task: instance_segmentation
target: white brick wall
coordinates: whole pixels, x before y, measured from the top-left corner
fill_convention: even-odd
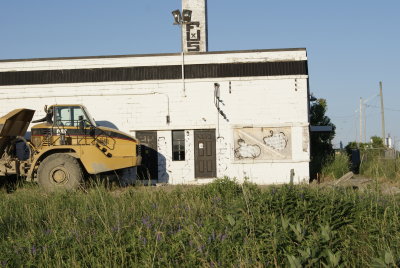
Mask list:
[[[172,184],[189,183],[202,183],[210,181],[205,179],[194,179],[194,129],[216,129],[217,177],[229,176],[242,180],[247,176],[252,181],[262,184],[279,183],[286,183],[290,181],[290,170],[295,169],[294,182],[308,181],[309,173],[309,163],[307,75],[296,76],[193,79],[185,80],[185,93],[181,80],[112,82],[94,83],[38,85],[18,86],[0,86],[0,117],[13,109],[24,107],[37,110],[34,119],[44,117],[43,106],[54,104],[80,103],[86,106],[97,121],[107,121],[113,123],[118,129],[134,135],[138,130],[158,130],[158,152],[163,156],[159,160],[159,173],[160,181],[166,181]],[[233,129],[242,127],[291,127],[292,156],[291,160],[249,161],[234,161],[234,146]],[[118,57],[114,58],[0,62],[0,71],[23,70],[40,70],[74,68],[138,66],[172,64],[180,64],[180,55],[168,55],[164,56]],[[218,62],[238,62],[292,60],[306,60],[306,50],[292,51],[218,53],[187,55],[186,59],[188,64]],[[185,129],[186,161],[172,161],[171,130]],[[219,134],[218,138],[217,111],[214,105],[214,83],[220,83],[221,98],[226,105],[221,107],[229,119],[228,123],[220,116]],[[170,124],[166,120],[166,115],[170,115]]]
[[[68,69],[95,68],[130,67],[131,66],[160,66],[182,64],[182,59],[180,54],[167,54],[163,55],[141,55],[106,57],[92,57],[72,59],[66,58],[42,60],[32,60],[0,61],[0,72],[9,71],[47,70]],[[229,63],[230,62],[263,62],[286,61],[307,60],[306,50],[299,50],[279,50],[275,51],[271,50],[259,51],[237,51],[230,53],[222,53],[214,52],[203,54],[204,53],[187,54],[185,57],[185,64]]]

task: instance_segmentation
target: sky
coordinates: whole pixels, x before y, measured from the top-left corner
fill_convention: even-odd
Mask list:
[[[282,0],[278,1],[256,0],[239,1],[225,0],[208,0],[208,34],[209,51],[244,50],[248,49],[307,48],[310,91],[315,97],[327,99],[328,106],[327,114],[336,126],[335,148],[339,146],[340,140],[345,146],[349,141],[359,141],[359,114],[360,98],[366,99],[366,139],[374,135],[381,136],[381,123],[379,89],[379,81],[383,81],[383,93],[386,131],[395,141],[397,148],[400,148],[400,125],[398,119],[400,115],[400,89],[398,81],[400,77],[400,0],[371,1],[367,0],[337,0],[333,1],[313,0]],[[169,53],[180,52],[181,47],[179,27],[173,25],[172,10],[181,8],[181,0],[116,0],[112,1],[98,0],[0,0],[0,59],[13,59],[136,54]]]

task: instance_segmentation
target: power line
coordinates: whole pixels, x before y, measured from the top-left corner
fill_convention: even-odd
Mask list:
[[[346,118],[355,117],[355,114],[351,114],[353,115],[343,115],[337,116],[333,115],[329,117],[333,118]]]
[[[390,108],[386,107],[385,109],[384,107],[384,110],[393,111],[400,112],[400,110],[398,109]],[[367,107],[377,108],[380,109],[380,107],[379,106],[371,105],[367,105]]]

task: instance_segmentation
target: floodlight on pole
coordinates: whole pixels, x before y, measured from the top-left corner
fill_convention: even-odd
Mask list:
[[[220,84],[218,83],[214,83],[214,88],[215,98],[219,100],[220,98]]]
[[[217,126],[218,138],[220,137],[219,126],[219,120],[220,114],[228,123],[229,121],[229,120],[226,115],[221,109],[220,107],[220,103],[225,106],[224,102],[223,101],[220,97],[220,84],[218,83],[214,83],[214,103],[217,110]]]
[[[181,13],[179,9],[172,11],[172,14],[174,18],[174,25],[180,24],[182,20],[182,18]]]
[[[182,19],[184,23],[188,23],[191,22],[192,11],[187,9],[183,9],[182,14]]]

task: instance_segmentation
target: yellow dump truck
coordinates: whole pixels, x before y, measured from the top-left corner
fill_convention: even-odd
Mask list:
[[[66,189],[75,189],[80,187],[86,177],[92,174],[115,174],[122,186],[132,184],[136,178],[136,170],[141,161],[139,141],[130,135],[114,129],[96,125],[96,123],[83,105],[54,105],[45,108],[46,116],[31,123],[38,123],[31,128],[31,140],[26,140],[24,136],[36,111],[28,109],[16,109],[0,118],[0,177],[15,176],[24,177],[30,181],[37,181],[45,190]]]

